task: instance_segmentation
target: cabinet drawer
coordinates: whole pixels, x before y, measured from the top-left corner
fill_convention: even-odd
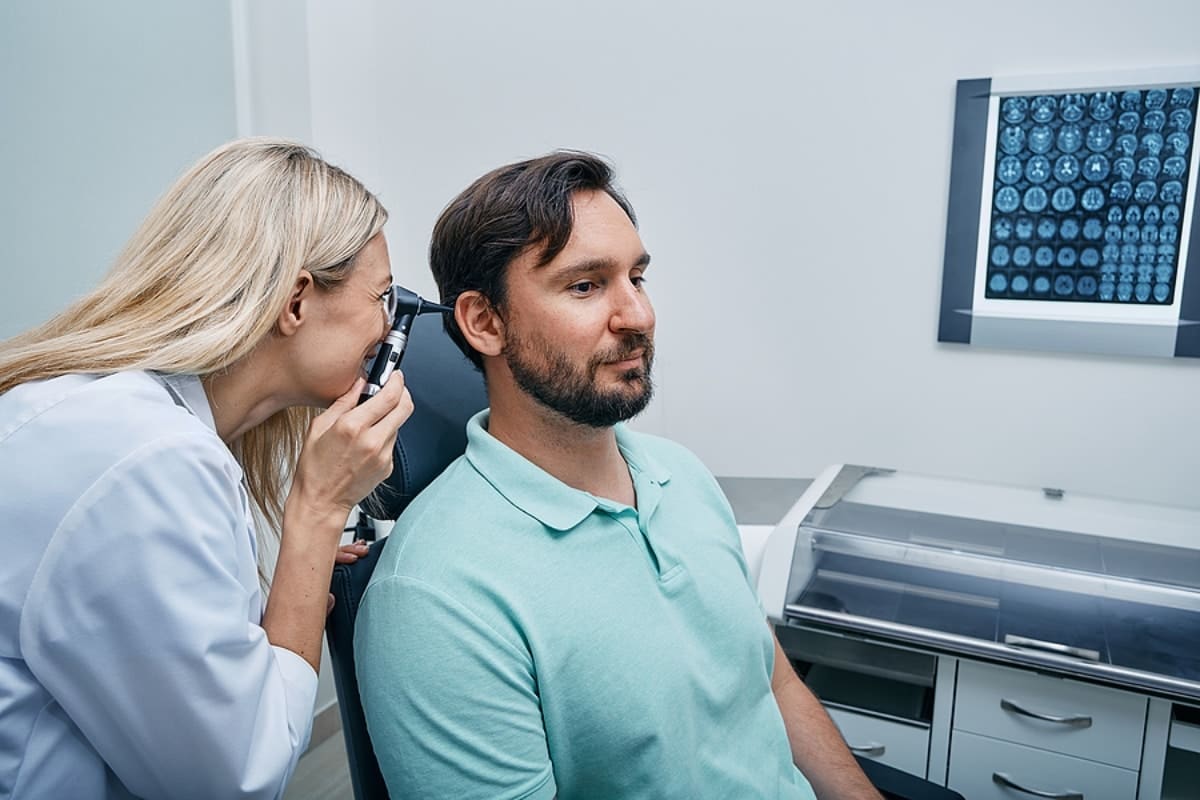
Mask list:
[[[952,737],[948,786],[970,800],[1017,800],[1035,797],[1052,797],[1064,800],[1135,800],[1138,776],[1135,771],[1110,766],[959,731],[955,731]]]
[[[826,708],[853,752],[923,778],[926,776],[929,733],[927,728],[895,722],[837,708]]]
[[[966,661],[960,664],[953,728],[1135,770],[1140,762],[1147,704],[1147,698],[1126,692],[1031,672]]]

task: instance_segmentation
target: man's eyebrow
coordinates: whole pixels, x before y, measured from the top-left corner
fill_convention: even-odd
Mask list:
[[[587,259],[572,263],[556,269],[550,273],[550,277],[557,280],[570,279],[598,271],[609,270],[617,266],[617,262],[613,259],[604,257]],[[644,252],[634,261],[633,268],[644,268],[649,265],[651,257],[648,253]]]

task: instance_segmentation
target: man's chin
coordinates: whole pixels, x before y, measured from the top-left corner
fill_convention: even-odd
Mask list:
[[[636,404],[652,392],[652,385],[648,376],[644,370],[635,368],[626,371],[616,376],[606,384],[598,381],[593,384],[596,395],[604,397],[609,403],[626,404]]]
[[[653,389],[644,374],[639,378],[626,381],[622,391],[610,392],[610,405],[620,409],[620,421],[631,419],[641,413],[648,405],[652,397]]]

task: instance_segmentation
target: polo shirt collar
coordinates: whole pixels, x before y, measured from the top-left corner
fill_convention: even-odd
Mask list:
[[[485,429],[491,412],[487,408],[474,415],[467,424],[467,459],[481,476],[512,504],[550,528],[559,531],[568,531],[579,524],[598,507],[597,498],[589,493],[568,486],[495,438]],[[630,467],[637,486],[639,476],[659,485],[668,482],[671,474],[642,449],[623,423],[618,423],[614,428],[619,450]]]

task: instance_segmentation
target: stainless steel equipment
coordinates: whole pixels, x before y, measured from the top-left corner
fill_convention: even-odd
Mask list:
[[[758,589],[769,615],[775,620],[856,633],[950,653],[1037,667],[1182,698],[1200,699],[1200,548],[1200,524],[1200,511],[1078,495],[1056,489],[1017,488],[838,464],[817,477],[776,528],[767,542]]]

